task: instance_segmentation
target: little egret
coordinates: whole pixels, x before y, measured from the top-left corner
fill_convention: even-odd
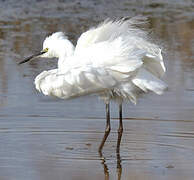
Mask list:
[[[43,43],[43,50],[40,52],[27,58],[19,63],[20,64],[24,63],[35,57],[50,58],[58,58],[58,68],[40,73],[35,79],[35,83],[36,89],[44,94],[64,99],[74,98],[80,96],[91,94],[97,94],[104,100],[106,107],[106,126],[104,136],[99,147],[99,153],[102,149],[111,129],[110,122],[110,109],[109,104],[112,99],[118,102],[119,110],[119,122],[117,146],[116,150],[118,154],[120,150],[120,144],[123,130],[122,115],[122,102],[125,100],[129,100],[135,104],[138,96],[144,92],[152,91],[157,94],[161,95],[168,86],[160,79],[166,70],[163,62],[163,58],[161,54],[161,50],[158,45],[150,42],[148,37],[148,33],[138,27],[147,22],[146,19],[142,17],[134,17],[129,19],[124,18],[117,20],[106,20],[94,28],[92,28],[82,34],[79,38],[75,47],[68,39],[64,32],[59,32],[54,33],[46,38]]]

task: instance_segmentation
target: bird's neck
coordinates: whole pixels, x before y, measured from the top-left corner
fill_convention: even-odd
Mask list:
[[[63,41],[63,47],[61,47],[61,49],[57,52],[58,56],[58,67],[59,69],[64,67],[65,66],[65,62],[67,58],[68,60],[68,57],[73,56],[75,47],[74,46],[68,39],[67,39]]]
[[[58,47],[58,53],[57,51],[58,57],[59,58],[64,57],[62,58],[72,56],[74,52],[75,47],[74,46],[68,39],[64,39],[62,43],[63,43],[60,47],[59,49]]]

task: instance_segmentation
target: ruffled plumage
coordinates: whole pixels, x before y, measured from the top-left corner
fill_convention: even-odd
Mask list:
[[[145,92],[152,91],[158,94],[162,94],[167,87],[167,85],[160,79],[166,71],[163,61],[161,50],[158,46],[148,41],[148,34],[135,26],[137,25],[145,23],[145,18],[140,17],[136,17],[126,20],[124,18],[116,21],[106,20],[95,28],[93,28],[83,33],[78,40],[73,54],[69,56],[59,55],[58,69],[43,72],[36,77],[35,82],[36,88],[46,95],[50,95],[65,99],[95,93],[99,94],[106,102],[112,99],[118,99],[122,100],[127,99],[135,103],[137,99],[139,92]],[[69,41],[66,37],[64,41]]]

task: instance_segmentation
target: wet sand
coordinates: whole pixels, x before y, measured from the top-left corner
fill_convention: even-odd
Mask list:
[[[194,22],[193,5],[192,1],[183,1],[176,0],[172,2],[162,1],[133,1],[103,1],[97,0],[69,1],[65,0],[59,1],[19,1],[11,0],[9,1],[0,1],[0,180],[50,180],[57,179],[62,180],[119,179],[126,180],[130,179],[157,180],[168,179],[172,180],[193,179],[194,175],[194,50]],[[112,130],[104,149],[101,157],[97,150],[103,136],[105,125],[105,106],[96,96],[88,96],[66,101],[44,96],[36,91],[33,84],[34,77],[42,71],[56,67],[56,60],[36,60],[21,66],[16,65],[20,60],[36,51],[41,49],[41,44],[46,35],[55,31],[65,31],[71,40],[75,43],[80,34],[88,28],[108,17],[134,16],[139,14],[148,15],[150,22],[150,27],[155,35],[157,41],[163,46],[165,63],[167,70],[164,80],[169,86],[168,92],[161,96],[149,94],[141,98],[136,106],[130,103],[124,104],[124,130],[119,158],[115,153],[118,123],[118,110],[116,104],[111,103],[111,120]]]

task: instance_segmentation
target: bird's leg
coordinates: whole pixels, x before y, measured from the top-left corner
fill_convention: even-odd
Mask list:
[[[110,122],[110,106],[108,102],[106,105],[106,127],[105,131],[104,136],[101,143],[99,147],[99,152],[101,152],[105,142],[109,134],[111,129]]]
[[[123,130],[122,115],[122,104],[119,104],[119,123],[118,134],[117,147],[116,151],[118,155],[120,152],[120,144],[122,136]]]

